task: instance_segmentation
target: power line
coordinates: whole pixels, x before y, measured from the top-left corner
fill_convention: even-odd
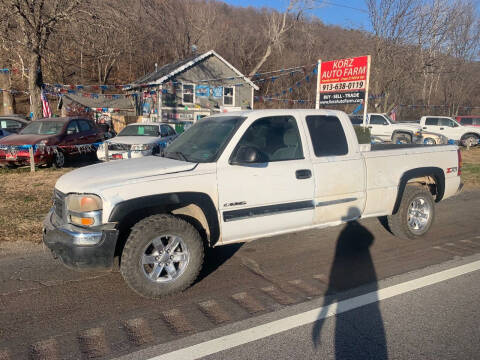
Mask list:
[[[342,4],[332,2],[328,1],[323,1],[324,4],[340,7],[346,8],[354,10],[365,13],[369,14],[367,10],[354,7]]]

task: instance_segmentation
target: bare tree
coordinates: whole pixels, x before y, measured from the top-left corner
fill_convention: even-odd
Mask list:
[[[0,11],[6,19],[3,22],[7,24],[2,28],[7,31],[4,34],[8,40],[10,48],[16,48],[27,57],[28,69],[28,88],[30,93],[31,105],[31,112],[33,112],[35,118],[42,117],[41,88],[43,82],[42,69],[42,59],[51,36],[56,30],[60,23],[71,20],[80,3],[80,0],[2,0],[0,3]]]

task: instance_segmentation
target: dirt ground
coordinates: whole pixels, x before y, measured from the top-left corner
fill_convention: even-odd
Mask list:
[[[81,165],[75,163],[73,167],[65,168],[60,170],[46,169],[39,169],[34,173],[30,173],[28,167],[14,170],[0,169],[0,242],[10,242],[14,241],[36,243],[40,243],[42,239],[42,222],[52,203],[52,195],[55,182],[62,175]],[[467,150],[463,150],[463,172],[462,176],[466,189],[480,188],[480,147]]]

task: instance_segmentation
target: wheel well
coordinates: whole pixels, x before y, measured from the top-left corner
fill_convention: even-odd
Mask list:
[[[480,138],[480,136],[478,134],[474,133],[467,133],[463,135],[461,139],[463,140],[469,137],[469,136],[473,136],[477,138],[477,139]]]
[[[188,222],[198,230],[205,242],[206,246],[213,246],[218,240],[220,235],[218,218],[215,206],[208,195],[199,193],[180,193],[176,194],[165,194],[149,196],[125,201],[116,205],[111,214],[109,221],[118,223],[119,235],[116,246],[115,255],[120,256],[130,233],[131,228],[139,221],[149,216],[163,213],[177,216]]]
[[[395,135],[405,135],[409,137],[411,139],[413,138],[413,134],[407,131],[394,131],[392,134],[392,139],[393,139]]]
[[[398,189],[397,197],[392,214],[394,214],[398,211],[405,188],[408,184],[416,184],[428,188],[431,193],[435,198],[435,202],[439,202],[443,197],[445,189],[445,176],[442,169],[434,167],[429,167],[425,168],[420,168],[409,170],[402,175]]]

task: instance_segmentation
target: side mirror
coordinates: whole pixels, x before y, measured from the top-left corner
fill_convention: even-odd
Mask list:
[[[268,161],[263,154],[255,148],[250,146],[242,146],[237,150],[235,155],[231,162],[232,165],[250,164],[257,163],[263,163]]]

